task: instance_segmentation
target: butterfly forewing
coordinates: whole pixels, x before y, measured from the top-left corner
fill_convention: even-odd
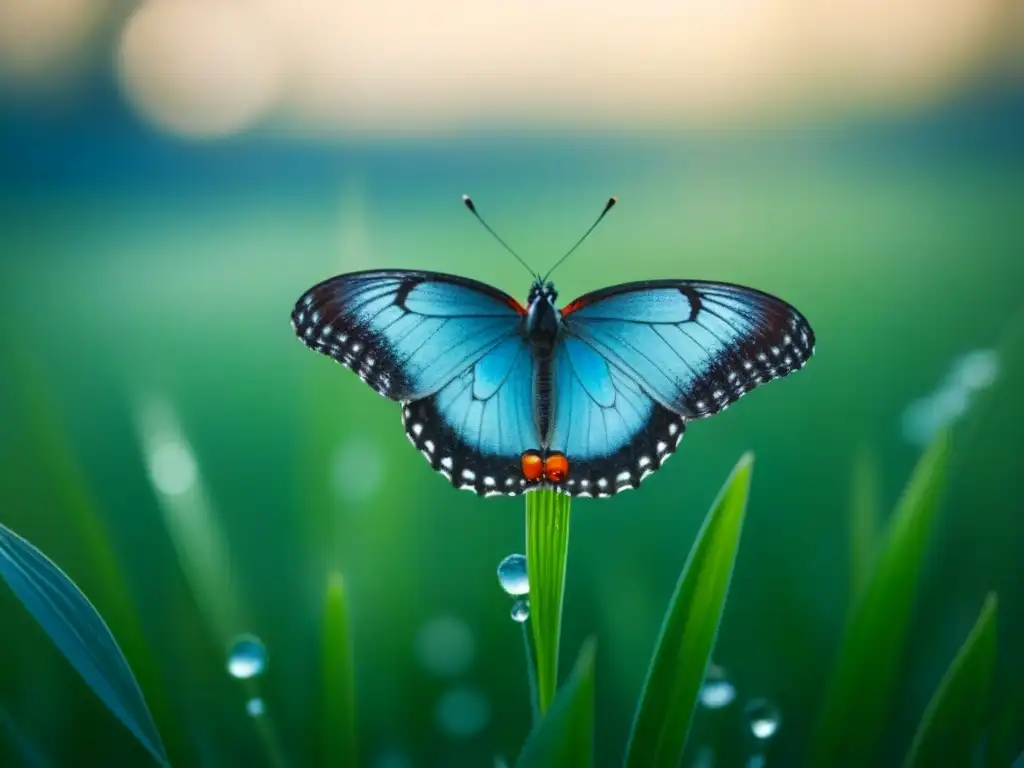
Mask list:
[[[562,311],[566,333],[583,341],[615,365],[630,373],[642,388],[663,406],[692,419],[714,415],[757,386],[801,368],[813,353],[814,335],[807,321],[795,308],[778,298],[756,290],[725,283],[686,281],[656,281],[616,286],[583,296]]]
[[[395,400],[418,399],[437,391],[516,330],[521,322],[521,309],[510,296],[482,283],[451,275],[427,272],[388,270],[345,274],[316,285],[300,297],[291,315],[295,333],[307,346],[348,366],[382,395]]]

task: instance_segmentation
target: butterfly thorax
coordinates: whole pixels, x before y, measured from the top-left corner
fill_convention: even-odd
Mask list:
[[[551,283],[544,283],[538,280],[533,285],[530,292],[524,326],[525,334],[537,357],[542,358],[550,357],[557,339],[560,326],[560,316],[554,304],[558,294]]]

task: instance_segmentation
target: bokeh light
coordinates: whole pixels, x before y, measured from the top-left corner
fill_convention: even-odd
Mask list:
[[[427,621],[418,630],[415,637],[415,648],[417,657],[424,668],[436,677],[451,678],[456,677],[466,672],[473,662],[476,650],[476,644],[472,631],[465,621],[453,616],[438,616]]]
[[[228,0],[145,0],[125,24],[118,54],[119,71],[124,88],[140,111],[162,128],[186,135],[218,137],[240,131],[259,120],[276,102],[284,75],[273,33],[266,18],[254,6]]]

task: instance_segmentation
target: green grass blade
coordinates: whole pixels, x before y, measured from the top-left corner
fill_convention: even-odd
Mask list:
[[[997,597],[991,592],[986,599],[976,623],[945,674],[939,686],[925,711],[903,768],[926,768],[939,765],[962,766],[971,765],[973,756],[988,721],[989,709],[997,646]]]
[[[532,626],[535,652],[539,711],[543,716],[554,698],[557,685],[558,659],[570,520],[570,497],[547,490],[526,493],[526,548],[527,570],[530,592],[530,622]]]
[[[880,535],[881,521],[880,485],[878,468],[874,455],[865,448],[858,453],[854,464],[850,510],[850,605],[854,603],[860,594],[867,580]]]
[[[527,670],[528,686],[531,708],[531,723],[533,727],[540,721],[540,715],[538,699],[537,678],[532,648],[530,643],[529,630],[524,622],[521,627]]]
[[[354,666],[346,592],[341,574],[333,573],[329,575],[324,608],[321,666],[321,681],[322,689],[320,715],[320,757],[317,764],[326,768],[358,765],[356,740]]]
[[[593,766],[594,697],[594,663],[596,650],[593,639],[588,639],[582,647],[573,671],[565,685],[558,693],[547,712],[529,736],[516,763],[517,768],[583,768]]]
[[[836,767],[878,765],[876,750],[882,729],[890,709],[902,659],[920,571],[945,484],[949,454],[949,434],[941,433],[929,447],[917,464],[897,506],[876,556],[875,565],[858,599],[849,612],[837,659],[811,742],[809,765]]]
[[[61,569],[27,540],[0,524],[0,578],[6,583],[68,661],[99,698],[151,754],[159,764],[168,768],[170,763],[148,706],[129,664],[106,623],[85,595]]]
[[[705,672],[715,642],[731,579],[744,519],[754,457],[748,453],[741,458],[720,491],[689,554],[668,607],[636,712],[625,760],[627,768],[677,767],[680,763]]]

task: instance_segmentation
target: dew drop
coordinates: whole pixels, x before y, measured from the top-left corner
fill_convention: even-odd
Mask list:
[[[745,715],[750,731],[755,738],[763,741],[773,737],[781,724],[781,715],[777,707],[767,699],[759,698],[749,702],[745,708]]]
[[[246,713],[252,717],[258,717],[264,714],[265,706],[261,697],[252,697],[246,703]]]
[[[267,658],[266,650],[262,642],[256,636],[247,634],[236,637],[230,646],[227,663],[227,669],[230,675],[239,679],[248,679],[260,675],[265,669]]]
[[[728,678],[724,669],[717,665],[710,663],[699,695],[700,703],[708,709],[718,709],[730,705],[735,698],[736,688]]]
[[[427,621],[418,630],[415,639],[415,652],[420,662],[427,671],[439,677],[456,677],[464,673],[472,663],[475,653],[475,641],[472,631],[464,621],[452,616],[438,616]]]
[[[490,706],[485,695],[477,689],[469,686],[460,686],[449,689],[438,701],[435,711],[435,720],[441,731],[455,738],[469,738],[480,732],[487,724],[490,719]]]
[[[522,598],[516,600],[512,606],[510,613],[512,620],[518,623],[524,623],[529,617],[530,613],[529,600]]]
[[[529,588],[526,559],[523,554],[511,554],[502,560],[498,565],[497,572],[499,583],[506,593],[512,596],[517,597],[528,594]]]

